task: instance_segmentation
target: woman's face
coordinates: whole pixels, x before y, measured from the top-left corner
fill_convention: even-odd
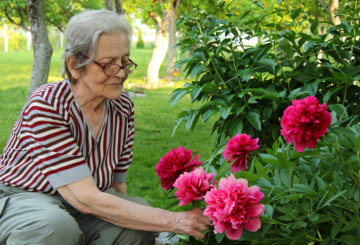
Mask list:
[[[86,66],[84,71],[80,73],[77,83],[86,91],[87,96],[91,97],[109,99],[116,99],[120,97],[124,83],[127,78],[127,76],[122,68],[115,76],[110,76],[105,74],[102,67],[92,62]],[[97,45],[97,54],[95,61],[101,64],[107,64],[111,63],[121,65],[127,63],[130,55],[129,42],[125,33],[120,31],[110,34],[103,34],[99,37]]]

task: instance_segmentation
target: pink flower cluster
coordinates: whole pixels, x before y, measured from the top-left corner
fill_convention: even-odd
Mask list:
[[[174,148],[169,152],[164,155],[160,160],[155,167],[156,173],[160,178],[160,181],[163,189],[170,190],[178,177],[184,172],[191,171],[202,164],[203,161],[199,162],[199,153],[193,160],[192,157],[193,157],[192,150],[187,150],[183,147],[178,146],[178,148]]]
[[[215,187],[216,181],[212,183],[211,182],[214,176],[214,173],[207,174],[204,169],[201,167],[196,169],[191,172],[186,172],[179,176],[179,177],[175,182],[173,186],[178,189],[175,194],[180,202],[180,206],[186,205],[191,202],[203,199],[206,193],[211,189]]]
[[[307,98],[299,100],[293,100],[292,105],[287,108],[284,112],[283,116],[281,120],[281,135],[286,139],[288,143],[293,142],[296,150],[299,152],[303,151],[306,146],[310,149],[315,147],[317,143],[319,137],[323,136],[327,132],[329,127],[331,123],[331,114],[327,110],[327,104],[319,104],[318,100],[312,96],[307,97]]]
[[[247,159],[250,152],[255,150],[259,148],[258,142],[259,140],[258,138],[254,139],[249,135],[245,134],[238,134],[232,138],[228,141],[227,145],[223,154],[223,156],[229,163],[233,162],[231,169],[234,172],[238,172],[241,168],[241,170],[245,171],[248,161]]]
[[[221,178],[219,185],[219,189],[213,188],[205,195],[205,202],[208,203],[204,213],[213,223],[215,233],[221,233],[225,231],[226,235],[229,239],[238,240],[242,235],[243,228],[249,231],[254,232],[258,230],[261,226],[260,217],[264,212],[265,208],[264,204],[259,204],[260,201],[265,195],[260,191],[258,186],[254,186],[248,187],[248,183],[246,179],[235,179],[232,173],[228,178]]]

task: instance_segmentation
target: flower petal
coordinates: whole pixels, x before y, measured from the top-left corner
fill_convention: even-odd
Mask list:
[[[248,222],[243,224],[244,228],[249,231],[251,232],[255,232],[259,229],[261,228],[261,222],[259,218],[252,218],[251,220],[250,218]]]
[[[225,229],[226,236],[231,240],[238,240],[240,239],[242,235],[243,227],[240,227],[242,228],[236,230],[231,228],[231,226]]]

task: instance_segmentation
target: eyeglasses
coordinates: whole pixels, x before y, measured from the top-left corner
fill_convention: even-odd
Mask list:
[[[93,60],[92,62],[101,67],[102,67],[103,71],[105,74],[111,76],[115,76],[122,68],[124,71],[125,75],[129,75],[131,73],[136,69],[137,65],[138,64],[134,63],[131,59],[127,59],[129,63],[127,63],[121,66],[120,65],[111,63],[107,64],[102,64],[98,62]],[[87,56],[83,55],[82,56],[88,59],[91,59]]]

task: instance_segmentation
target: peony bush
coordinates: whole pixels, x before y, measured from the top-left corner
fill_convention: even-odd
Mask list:
[[[319,103],[316,97],[309,96],[302,99],[295,100],[285,109],[280,122],[282,136],[269,148],[260,148],[259,139],[244,133],[238,133],[227,141],[224,141],[211,158],[203,162],[199,162],[199,154],[193,160],[191,151],[181,147],[173,149],[162,158],[155,167],[163,189],[174,191],[181,207],[187,205],[201,207],[212,222],[205,240],[199,240],[191,237],[181,236],[183,244],[231,244],[230,240],[246,241],[253,244],[357,244],[360,234],[360,126],[356,116],[348,116],[345,107],[340,104],[328,105]]]

